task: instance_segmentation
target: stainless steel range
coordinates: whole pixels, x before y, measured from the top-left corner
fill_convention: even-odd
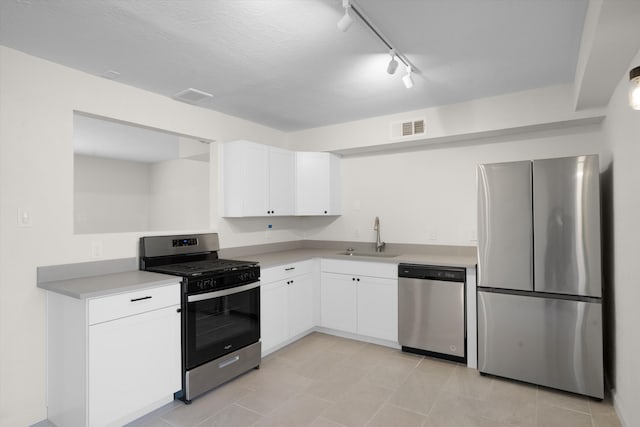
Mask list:
[[[219,242],[217,233],[202,234],[142,237],[140,241],[140,269],[182,277],[182,346],[183,388],[175,397],[189,403],[197,396],[251,369],[259,366],[261,358],[260,327],[260,266],[254,262],[218,259]]]

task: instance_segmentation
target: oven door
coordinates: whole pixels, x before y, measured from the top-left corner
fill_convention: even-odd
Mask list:
[[[185,370],[191,369],[248,345],[257,342],[260,338],[260,282],[254,282],[245,285],[223,290],[187,296],[185,322]]]

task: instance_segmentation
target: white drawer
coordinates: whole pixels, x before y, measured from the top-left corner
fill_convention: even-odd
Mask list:
[[[138,290],[104,297],[93,298],[88,301],[89,319],[89,325],[103,322],[171,306],[180,304],[180,284],[178,284]]]
[[[279,266],[261,269],[261,283],[265,284],[286,279],[304,274],[311,273],[313,270],[313,260],[306,260],[304,261],[296,262]]]
[[[398,264],[396,263],[357,261],[351,261],[328,259],[322,259],[322,272],[327,272],[363,276],[397,279],[398,273]]]

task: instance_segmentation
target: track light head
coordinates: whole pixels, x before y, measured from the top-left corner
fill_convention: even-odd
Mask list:
[[[345,9],[345,13],[343,17],[338,21],[337,26],[340,31],[345,32],[347,31],[352,24],[353,20],[349,14],[347,9],[346,11]]]
[[[409,89],[414,86],[414,81],[412,76],[413,70],[408,59],[403,54],[397,54],[393,46],[370,21],[369,22],[359,5],[352,5],[350,0],[342,0],[342,6],[344,9],[344,14],[337,23],[338,30],[346,32],[353,23],[354,19],[350,15],[350,9],[357,15],[359,21],[363,24],[389,49],[390,59],[387,66],[387,73],[391,75],[395,74],[400,62],[406,67],[406,74],[402,78],[405,87]]]
[[[629,103],[632,109],[636,110],[640,110],[640,66],[633,68],[630,72],[629,100]]]
[[[410,66],[408,66],[407,69],[407,73],[402,79],[405,86],[408,90],[414,86],[414,82],[412,76],[412,70]]]
[[[345,12],[342,18],[338,21],[337,26],[340,31],[345,32],[349,29],[353,22],[353,18],[349,15],[350,4],[349,0],[343,0],[343,7],[345,11]]]
[[[398,61],[396,60],[395,51],[392,49],[390,52],[391,59],[390,60],[387,69],[387,73],[391,75],[392,75],[396,72],[398,65]]]

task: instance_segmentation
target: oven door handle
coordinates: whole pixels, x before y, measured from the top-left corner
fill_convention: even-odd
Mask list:
[[[230,295],[249,290],[254,289],[260,286],[260,281],[237,287],[216,291],[206,293],[202,294],[191,295],[187,297],[187,303],[196,302]]]

